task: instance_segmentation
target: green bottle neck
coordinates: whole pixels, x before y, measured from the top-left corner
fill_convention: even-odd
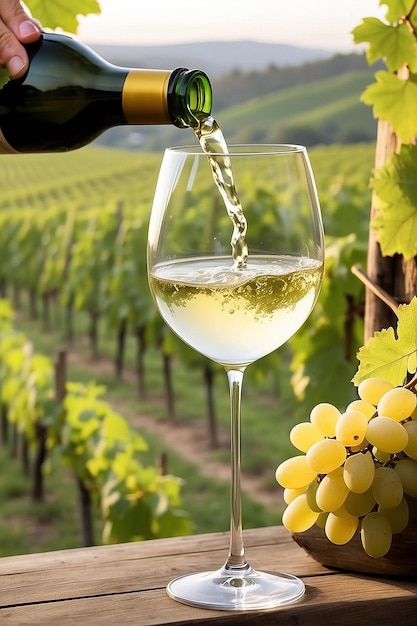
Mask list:
[[[195,70],[177,69],[172,73],[168,87],[168,92],[167,99],[172,121],[177,127],[190,127],[194,128],[199,126],[199,120],[206,117],[211,114],[212,102],[212,92],[210,82],[205,73],[199,70]]]

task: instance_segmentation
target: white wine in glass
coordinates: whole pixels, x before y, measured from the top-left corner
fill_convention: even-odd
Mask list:
[[[148,272],[150,288],[161,315],[170,328],[188,345],[224,367],[229,380],[231,411],[231,524],[229,554],[224,565],[215,571],[187,574],[170,582],[166,590],[172,598],[190,605],[223,610],[258,610],[290,603],[300,598],[305,590],[303,581],[289,574],[257,571],[246,561],[242,535],[240,471],[240,423],[242,379],[247,366],[278,348],[297,332],[312,311],[322,284],[324,253],[322,222],[315,184],[306,149],[302,146],[284,145],[262,145],[231,146],[216,153],[203,142],[204,151],[196,147],[166,149],[160,171],[150,221],[148,243]]]

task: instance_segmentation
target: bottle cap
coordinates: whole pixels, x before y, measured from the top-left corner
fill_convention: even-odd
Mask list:
[[[168,108],[167,96],[169,79],[172,71],[158,70],[132,69],[127,75],[123,89],[122,98],[122,102],[123,110],[128,124],[149,125],[168,124],[172,123]]]

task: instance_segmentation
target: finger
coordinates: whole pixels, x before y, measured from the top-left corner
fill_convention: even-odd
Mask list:
[[[2,7],[0,19],[0,64],[8,69],[9,74],[13,78],[18,78],[26,72],[28,67],[28,59],[27,54],[24,48],[21,44],[34,42],[40,37],[41,30],[37,23],[28,16],[22,8],[20,3],[12,2]]]
[[[0,18],[4,25],[15,35],[16,39],[24,43],[30,43],[36,41],[40,35],[41,29],[39,23],[28,15],[23,8],[19,0],[2,0],[1,14]]]

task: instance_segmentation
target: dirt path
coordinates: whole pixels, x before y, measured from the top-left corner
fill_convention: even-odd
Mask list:
[[[167,449],[174,450],[187,460],[196,464],[202,475],[226,481],[230,480],[230,467],[228,463],[211,459],[211,452],[206,444],[208,440],[205,423],[201,422],[193,424],[174,424],[156,421],[154,418],[138,415],[135,420],[135,424],[139,427],[156,434],[160,437]],[[242,490],[254,500],[261,503],[270,510],[276,512],[279,505],[279,492],[278,488],[274,491],[266,489],[264,485],[265,475],[256,476],[245,472],[242,476]],[[221,437],[222,445],[228,446],[227,435],[225,434]]]
[[[167,451],[172,450],[188,461],[198,465],[199,471],[202,475],[226,481],[230,481],[230,466],[228,462],[223,462],[212,458],[212,450],[209,449],[206,423],[202,421],[191,423],[160,421],[139,411],[133,414],[129,409],[129,418],[132,424],[143,430],[158,435]],[[273,513],[277,513],[282,506],[282,500],[279,487],[273,490],[265,487],[265,475],[244,473],[242,477],[242,490],[253,500],[260,503]],[[112,360],[102,356],[96,361],[74,351],[68,351],[67,358],[69,363],[85,368],[94,374],[113,373],[114,367]],[[123,380],[136,384],[136,372],[126,369],[123,376]],[[229,433],[225,431],[219,431],[220,446],[229,447]],[[112,407],[124,414],[123,402],[112,402]],[[168,458],[168,472],[169,470],[169,456]]]

